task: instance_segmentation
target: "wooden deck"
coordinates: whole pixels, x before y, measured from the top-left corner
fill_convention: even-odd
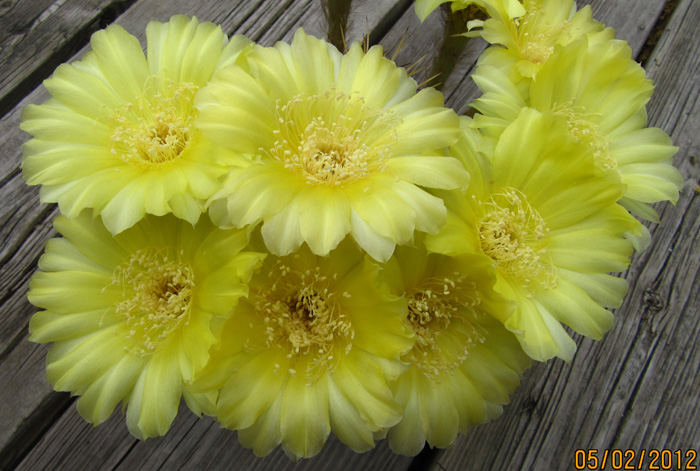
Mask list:
[[[18,128],[22,106],[42,102],[49,96],[41,83],[58,64],[81,57],[91,33],[115,21],[143,40],[146,23],[182,13],[218,23],[229,33],[242,33],[263,45],[289,39],[299,25],[314,35],[323,36],[324,24],[319,0],[208,0],[204,1],[110,0],[10,0],[0,3],[0,347],[0,469],[43,470],[115,469],[320,470],[575,470],[575,450],[647,450],[697,450],[700,446],[700,307],[700,185],[700,0],[593,0],[594,17],[617,29],[619,37],[629,42],[657,87],[649,107],[650,124],[664,129],[681,149],[674,160],[686,179],[678,205],[660,204],[661,225],[651,227],[654,243],[643,253],[637,255],[625,276],[632,287],[623,306],[617,310],[615,326],[600,342],[578,339],[579,350],[570,365],[558,360],[532,367],[500,419],[472,430],[445,450],[426,450],[415,458],[394,455],[383,441],[372,451],[357,455],[332,438],[316,458],[293,463],[279,450],[261,460],[239,445],[235,433],[221,429],[213,420],[198,420],[184,406],[167,437],[140,442],[128,434],[120,410],[106,423],[96,428],[80,419],[69,394],[53,392],[44,375],[46,347],[28,342],[27,323],[35,310],[26,299],[27,286],[46,241],[55,235],[50,223],[57,213],[55,205],[39,206],[38,189],[25,186],[20,173],[21,145],[29,137]],[[434,16],[420,26],[409,0],[366,0],[356,12],[348,37],[353,41],[369,30],[371,41],[393,51],[403,37],[407,40],[397,59],[401,66],[431,55],[440,35]],[[484,44],[473,40],[457,74],[445,84],[447,102],[461,112],[477,91],[468,74]]]

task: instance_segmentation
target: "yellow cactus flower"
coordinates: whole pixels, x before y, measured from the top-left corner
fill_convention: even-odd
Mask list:
[[[475,153],[468,122],[464,119],[466,137],[453,150],[453,154],[462,160],[473,178],[467,193],[454,192],[442,194],[450,211],[445,228],[437,235],[426,239],[429,250],[449,255],[477,251],[490,257],[497,272],[496,292],[518,303],[516,311],[498,317],[519,339],[523,348],[533,359],[544,361],[556,355],[569,361],[577,347],[560,323],[586,336],[598,339],[612,326],[613,316],[606,308],[619,307],[628,287],[625,280],[607,274],[627,269],[633,246],[623,235],[638,230],[639,223],[618,203],[624,188],[613,175],[602,173],[593,163],[588,146],[578,142],[569,135],[566,125],[549,113],[545,114],[526,107],[501,136],[490,159]]]
[[[286,257],[268,257],[261,271],[251,281],[249,299],[241,302],[223,329],[221,347],[213,350],[210,364],[194,384],[197,390],[204,391],[221,388],[218,400],[217,416],[222,425],[238,432],[239,441],[260,456],[266,455],[279,445],[292,457],[309,457],[319,452],[331,431],[342,441],[356,451],[366,451],[375,445],[373,433],[393,425],[400,419],[401,411],[393,399],[386,380],[398,376],[401,368],[400,356],[412,346],[413,341],[404,323],[406,304],[404,299],[392,295],[380,285],[377,266],[365,260],[361,252],[352,242],[345,241],[327,257],[314,256],[307,248]]]
[[[300,28],[291,45],[279,42],[274,48],[256,47],[247,57],[248,69],[232,66],[221,71],[197,97],[198,124],[204,135],[236,152],[255,156],[256,162],[248,167],[231,170],[222,190],[213,196],[209,211],[214,222],[223,227],[255,225],[263,221],[262,234],[269,251],[278,255],[290,254],[306,242],[314,254],[327,255],[349,233],[359,245],[377,260],[384,261],[390,257],[396,245],[410,242],[415,230],[436,233],[445,221],[446,212],[442,201],[419,187],[450,189],[465,186],[469,178],[458,160],[444,155],[443,149],[459,138],[459,120],[454,112],[444,107],[442,94],[430,88],[417,92],[416,82],[382,54],[382,47],[376,46],[365,53],[358,42],[344,56],[328,43],[307,35]]]
[[[470,426],[481,424],[498,416],[520,382],[521,375],[530,364],[530,359],[522,350],[517,339],[491,313],[511,313],[513,306],[495,293],[493,287],[495,280],[491,259],[481,254],[467,254],[452,258],[435,254],[428,255],[424,248],[401,246],[389,263],[385,275],[396,292],[405,296],[408,304],[407,324],[415,335],[415,346],[401,358],[410,366],[399,378],[391,383],[392,390],[403,411],[402,420],[388,431],[387,437],[390,447],[397,453],[414,455],[422,450],[426,441],[432,447],[447,447],[454,441],[458,432],[465,433]]]
[[[530,106],[542,111],[551,110],[568,124],[569,133],[592,149],[596,164],[603,170],[618,173],[625,189],[620,203],[639,216],[658,222],[658,216],[649,203],[664,201],[676,202],[683,182],[682,174],[672,164],[672,158],[678,150],[665,132],[657,128],[645,128],[647,121],[646,105],[654,89],[642,67],[632,59],[632,49],[623,41],[609,41],[591,45],[584,39],[557,51],[543,68],[531,87]]]
[[[204,137],[194,125],[196,114],[193,103],[196,92],[208,82],[215,70],[234,62],[249,45],[249,40],[237,35],[229,42],[219,26],[177,15],[168,23],[150,22],[147,28],[148,55],[144,55],[138,40],[117,24],[97,32],[91,38],[92,50],[81,61],[60,66],[44,84],[53,97],[41,105],[28,105],[24,110],[21,128],[35,137],[24,145],[23,175],[29,185],[41,185],[41,202],[58,202],[62,213],[73,219],[85,208],[92,208],[113,235],[131,226],[146,214],[161,215],[171,213],[194,224],[202,213],[204,202],[221,186],[217,179],[226,172],[227,166],[246,163]]]
[[[479,64],[487,64],[507,70],[515,76],[533,79],[541,67],[552,54],[556,45],[563,45],[584,36],[589,36],[592,42],[596,42],[614,38],[614,30],[592,19],[591,7],[587,6],[577,11],[575,0],[523,0],[524,14],[514,19],[508,15],[493,16],[484,22],[479,34],[490,43],[505,47],[489,47],[479,59]]]
[[[573,43],[557,48],[538,74],[537,79],[525,88],[512,84],[506,75],[496,68],[488,66],[480,67],[474,77],[484,93],[483,97],[475,101],[474,107],[484,114],[475,116],[474,124],[491,136],[496,138],[518,115],[522,107],[528,106],[544,112],[552,112],[567,125],[570,134],[577,140],[589,146],[597,166],[603,171],[616,174],[625,187],[620,203],[637,215],[658,222],[658,215],[648,204],[666,200],[676,203],[683,180],[681,174],[672,164],[672,157],[677,151],[666,133],[656,128],[645,128],[647,121],[645,106],[654,89],[641,66],[632,59],[630,48],[625,41],[613,40],[592,44],[584,37]]]
[[[216,322],[222,322],[241,296],[247,295],[247,282],[264,254],[241,251],[249,242],[245,231],[217,229],[204,217],[195,227],[171,215],[161,217],[147,216],[136,225],[113,237],[99,219],[85,212],[73,220],[59,215],[54,226],[64,237],[50,240],[39,263],[40,270],[32,277],[28,296],[31,303],[44,310],[36,313],[30,321],[30,340],[39,343],[55,342],[47,357],[47,376],[55,389],[78,395],[77,408],[82,417],[96,425],[107,420],[120,400],[127,406],[126,421],[131,433],[141,439],[165,434],[175,416],[182,396],[195,413],[212,412],[213,395],[191,393],[188,384],[209,359],[209,349],[217,340],[215,333]]]

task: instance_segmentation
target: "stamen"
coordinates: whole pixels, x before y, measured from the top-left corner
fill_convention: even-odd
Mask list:
[[[279,261],[270,271],[269,276],[275,279],[268,290],[258,292],[254,298],[254,306],[266,325],[267,347],[277,347],[287,351],[295,374],[301,371],[309,384],[319,377],[323,372],[333,370],[337,362],[336,356],[340,353],[349,353],[352,347],[351,341],[354,335],[350,321],[342,311],[336,300],[337,294],[329,290],[329,277],[322,275],[319,267],[301,272],[293,270]]]
[[[369,109],[360,98],[331,90],[319,95],[298,95],[286,104],[277,103],[276,116],[279,128],[273,131],[277,140],[270,152],[272,157],[281,161],[287,169],[303,177],[308,184],[342,185],[365,177],[370,173],[384,170],[383,162],[391,156],[391,147],[397,140],[395,131],[396,121],[388,118],[381,112]]]
[[[556,282],[551,268],[542,261],[547,252],[540,242],[549,231],[539,213],[529,205],[524,194],[514,188],[506,188],[497,193],[493,194],[490,202],[482,204],[485,214],[479,226],[480,241],[483,252],[494,260],[501,271],[519,280],[527,286],[538,284],[542,287],[551,287]]]
[[[555,24],[550,24],[544,11],[538,11],[538,7],[535,2],[531,2],[526,14],[519,18],[513,19],[517,34],[517,41],[520,47],[522,58],[535,64],[542,64],[550,57],[554,50],[554,46],[563,34],[570,35],[570,31],[572,26],[568,21],[562,21]]]
[[[590,119],[597,115],[590,113],[585,113],[585,108],[581,106],[576,107],[570,102],[560,104],[555,104],[553,108],[554,113],[562,117],[566,120],[570,134],[579,141],[589,146],[593,153],[595,163],[601,170],[611,170],[617,168],[617,162],[612,156],[610,152],[611,139],[605,134],[600,131],[598,125]]]
[[[413,348],[407,355],[407,361],[419,368],[428,377],[436,381],[445,373],[450,374],[464,361],[475,342],[484,342],[484,336],[477,326],[473,325],[465,315],[467,311],[473,314],[478,313],[475,309],[481,302],[475,283],[465,281],[465,277],[456,272],[452,278],[429,278],[407,293],[409,314],[406,321],[416,334],[416,341]],[[441,339],[442,335],[449,335],[456,338],[456,342],[449,342],[451,349],[443,349]],[[458,350],[453,348],[458,345]]]
[[[169,251],[159,251],[152,249],[135,251],[127,262],[117,267],[112,277],[112,284],[122,288],[122,300],[115,305],[115,313],[124,318],[129,329],[128,337],[134,341],[134,350],[142,356],[151,353],[168,338],[170,334],[184,324],[188,323],[191,310],[191,297],[194,286],[194,278],[191,267],[179,260],[179,257],[168,256]]]
[[[112,129],[111,142],[111,152],[130,164],[144,168],[159,168],[175,160],[187,149],[198,136],[198,132],[194,126],[196,110],[193,106],[193,98],[199,87],[192,83],[165,83],[152,76],[147,84],[145,92],[132,103],[127,103],[110,117],[110,125]]]

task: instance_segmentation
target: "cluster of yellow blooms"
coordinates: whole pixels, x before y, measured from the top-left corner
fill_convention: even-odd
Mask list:
[[[662,130],[646,128],[645,107],[653,88],[627,46],[571,0],[455,0],[454,9],[477,4],[490,18],[471,22],[469,31],[493,44],[482,56],[474,78],[483,92],[473,119],[456,115],[434,88],[422,89],[377,46],[366,50],[354,43],[346,54],[299,29],[291,42],[263,48],[238,35],[228,39],[219,26],[180,16],[147,25],[147,55],[136,39],[116,24],[92,35],[90,52],[80,61],[60,66],[45,84],[52,96],[45,104],[26,106],[21,127],[34,136],[24,147],[23,173],[29,185],[41,185],[41,201],[60,205],[54,228],[64,237],[50,240],[30,285],[29,300],[41,309],[30,322],[31,341],[54,343],[48,355],[47,376],[56,389],[79,395],[77,409],[88,422],[100,424],[123,402],[129,431],[141,439],[166,434],[183,397],[192,412],[214,416],[260,456],[280,446],[294,458],[317,454],[331,432],[355,451],[366,451],[383,437],[397,453],[416,454],[426,445],[447,447],[460,432],[498,416],[532,360],[571,359],[576,345],[562,325],[598,340],[613,324],[609,309],[621,305],[627,282],[608,273],[625,270],[635,247],[642,249],[649,235],[631,213],[654,221],[653,201],[676,201],[681,178],[669,162],[676,150]],[[442,1],[417,1],[422,17]]]

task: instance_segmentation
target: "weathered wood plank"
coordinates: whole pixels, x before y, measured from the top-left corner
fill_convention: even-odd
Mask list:
[[[0,369],[0,384],[2,384],[2,393],[0,397],[0,421],[3,425],[0,429],[0,470],[11,469],[13,465],[40,436],[65,410],[71,401],[67,393],[53,393],[45,374],[47,345],[38,346],[25,340],[13,348]]]
[[[700,174],[696,157],[700,151],[700,103],[697,85],[700,81],[700,45],[696,40],[700,27],[695,19],[700,18],[700,3],[687,0],[680,3],[650,62],[648,73],[658,88],[649,106],[651,124],[665,129],[681,148],[674,161],[687,180],[676,208],[668,204],[660,205],[661,225],[652,227],[653,243],[645,252],[636,256],[626,276],[632,287],[623,307],[617,310],[615,328],[600,342],[579,339],[579,350],[569,366],[559,360],[537,365],[529,374],[502,419],[474,430],[449,449],[439,453],[432,470],[573,469],[576,449],[602,450],[611,449],[636,450],[638,460],[641,449],[697,450],[700,436],[698,399],[700,352],[699,288],[700,284],[699,235],[700,198],[696,189]],[[649,458],[641,469],[648,469]]]
[[[27,93],[34,89],[42,79],[46,78],[57,65],[69,58],[86,43],[90,34],[110,22],[135,0],[49,0],[25,1],[12,0],[4,2],[0,6],[0,64],[4,64],[0,71],[0,116],[5,114]]]
[[[294,463],[279,449],[263,459],[258,458],[250,451],[240,447],[235,433],[221,428],[212,418],[199,419],[183,408],[178,416],[167,436],[141,442],[130,436],[123,425],[124,420],[120,411],[116,412],[106,423],[96,428],[85,422],[76,414],[66,414],[58,421],[62,426],[53,427],[41,441],[62,446],[60,453],[50,454],[32,453],[17,467],[17,471],[27,471],[39,469],[71,469],[92,468],[125,470],[178,469],[202,469],[219,470],[242,469],[253,471],[265,471],[291,469],[300,470],[336,470],[341,462],[345,469],[406,469],[412,459],[392,454],[383,441],[376,449],[363,454],[356,454],[332,436],[318,456],[313,459]]]
[[[27,103],[40,103],[49,97],[44,88],[40,86],[0,121],[0,132],[5,138],[0,147],[4,159],[0,160],[0,196],[4,202],[0,207],[0,238],[2,242],[0,254],[0,310],[4,315],[0,317],[0,376],[3,386],[0,390],[0,423],[4,424],[0,437],[0,470],[10,466],[44,433],[51,422],[70,402],[67,395],[52,392],[43,372],[46,346],[33,345],[27,341],[27,323],[34,309],[26,300],[27,281],[33,272],[46,240],[55,234],[49,224],[56,213],[55,206],[39,206],[37,188],[25,187],[18,169],[21,156],[20,146],[28,137],[18,129],[21,108]],[[142,0],[138,2],[117,20],[143,40],[146,23],[151,20],[166,21],[174,13],[196,14],[201,20],[210,20],[220,24],[230,33],[242,33],[267,46],[282,38],[290,39],[297,26],[303,25],[308,32],[322,37],[324,26],[319,20],[321,12],[319,2],[310,0],[289,1],[282,3],[271,0],[225,4],[214,1],[200,2],[196,5],[186,1],[162,2]],[[77,460],[90,467],[97,462],[88,449],[99,439],[92,436],[92,427],[81,420],[72,406],[51,430],[28,459],[30,463],[47,462],[54,466],[57,459],[73,463]],[[112,455],[99,448],[100,463],[116,465],[134,447],[133,456],[156,453],[160,460],[167,460],[174,448],[167,443],[178,443],[174,439],[162,439],[164,446],[155,445],[133,446],[137,442],[127,434],[123,420],[115,419],[112,428],[103,425],[105,442],[115,443],[116,458],[110,461]],[[370,31],[391,21],[392,15],[396,15],[395,5],[390,0],[383,0],[375,5],[374,13],[368,21]],[[362,455],[361,463],[399,460],[384,448],[370,455]],[[237,454],[246,453],[234,440],[227,448],[227,459],[237,460]],[[329,455],[348,452],[337,443],[324,452]],[[216,430],[226,441],[235,436],[230,432]],[[65,449],[78,450],[73,454],[65,455]],[[91,433],[80,432],[78,423]],[[206,429],[200,428],[193,432],[198,435]],[[81,57],[86,49],[75,55]],[[190,438],[187,443],[198,443]],[[189,453],[196,456],[194,448]],[[178,447],[180,454],[185,449]]]

